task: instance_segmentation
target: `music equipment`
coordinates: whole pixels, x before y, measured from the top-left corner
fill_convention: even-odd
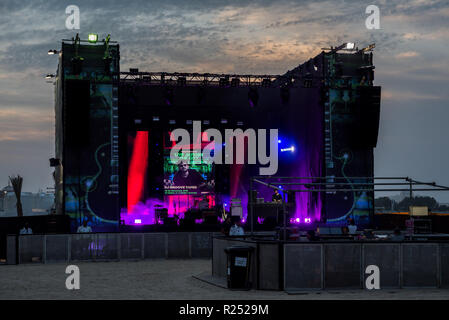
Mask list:
[[[380,114],[381,86],[359,86],[356,93],[358,97],[355,109],[355,120],[350,141],[350,145],[353,147],[372,148],[376,147],[377,143],[379,127]]]

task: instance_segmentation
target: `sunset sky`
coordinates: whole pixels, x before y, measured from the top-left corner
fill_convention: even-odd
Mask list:
[[[210,1],[131,1],[18,1],[0,0],[0,188],[7,184],[8,175],[21,174],[24,178],[23,191],[36,191],[53,185],[48,159],[54,156],[54,87],[43,78],[48,73],[56,73],[57,57],[47,55],[48,49],[60,49],[60,39],[73,37],[78,31],[83,39],[91,32],[98,33],[101,40],[111,33],[111,39],[120,42],[122,71],[134,66],[144,71],[282,74],[321,52],[322,47],[335,46],[345,42],[355,42],[360,48],[374,42],[375,84],[382,86],[381,120],[378,145],[375,151],[375,176],[408,176],[449,186],[449,1],[425,0],[403,1]],[[372,3],[380,8],[380,30],[368,30],[365,26],[365,8]],[[80,30],[67,30],[65,8],[72,3],[80,8]],[[449,191],[434,194],[440,202],[449,202]]]

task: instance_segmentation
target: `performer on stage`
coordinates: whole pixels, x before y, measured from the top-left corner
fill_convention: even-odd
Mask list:
[[[197,186],[201,187],[205,185],[205,182],[203,178],[200,173],[194,169],[189,169],[189,164],[185,161],[181,160],[178,164],[178,171],[174,176],[173,181],[175,186]]]
[[[282,197],[278,190],[276,188],[272,197],[272,202],[274,202],[278,203],[282,202]]]

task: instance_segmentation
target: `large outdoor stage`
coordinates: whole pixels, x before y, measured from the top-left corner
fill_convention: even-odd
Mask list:
[[[260,212],[279,223],[279,207],[270,204],[274,190],[250,179],[262,174],[266,177],[299,177],[303,179],[300,187],[274,179],[269,182],[279,190],[285,204],[280,212],[288,214],[288,223],[341,225],[351,218],[360,226],[370,226],[373,221],[373,188],[360,189],[356,186],[373,184],[373,150],[377,142],[380,107],[380,87],[373,86],[372,46],[360,49],[345,45],[329,49],[282,75],[144,72],[135,69],[119,72],[119,46],[108,39],[97,43],[89,43],[78,38],[62,41],[56,86],[56,158],[51,162],[55,167],[57,213],[70,216],[72,233],[85,221],[97,232],[128,230],[131,226],[166,225],[217,224],[230,215],[239,216],[243,222],[249,219],[250,203]],[[178,162],[170,158],[177,146],[177,140],[170,136],[180,130],[189,135],[188,150],[180,150]],[[342,188],[341,192],[321,190],[310,186],[324,181],[327,187]],[[209,146],[210,155],[221,157],[222,163],[205,159],[204,152]],[[263,224],[265,217],[256,215],[252,224]],[[240,147],[243,151],[243,159],[235,155]]]

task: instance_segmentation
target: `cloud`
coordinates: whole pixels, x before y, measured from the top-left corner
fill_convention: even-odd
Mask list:
[[[408,51],[406,52],[402,52],[396,55],[395,57],[398,59],[409,58],[416,57],[420,55],[418,52],[412,51]]]
[[[51,113],[46,113],[33,109],[0,108],[0,126],[1,130],[0,137],[0,142],[11,141],[48,141],[53,138],[54,132],[52,123],[53,124],[54,119]]]
[[[422,106],[430,103],[444,105],[448,104],[449,54],[447,47],[449,36],[449,5],[447,0],[420,0],[374,1],[380,8],[381,30],[366,30],[365,25],[365,9],[368,4],[354,1],[308,0],[263,1],[243,0],[220,1],[216,0],[139,0],[131,1],[113,0],[105,1],[77,0],[81,13],[81,36],[86,37],[89,32],[97,32],[102,39],[108,34],[121,45],[121,70],[136,67],[143,71],[255,73],[282,74],[319,53],[323,47],[335,46],[345,42],[355,42],[360,48],[375,42],[374,60],[376,67],[376,85],[382,85],[382,98],[388,108],[382,110],[387,113],[396,108],[414,107],[418,118]],[[9,155],[9,163],[4,158],[0,166],[28,165],[36,171],[48,171],[47,159],[52,150],[54,120],[53,109],[53,87],[43,81],[44,74],[56,72],[57,58],[46,55],[49,49],[58,49],[61,39],[73,37],[77,31],[65,29],[65,7],[72,3],[56,0],[35,0],[31,1],[1,0],[0,5],[0,109],[0,143]],[[398,141],[408,141],[409,137],[401,133],[407,125],[399,113],[383,119],[382,130],[398,129]],[[385,149],[389,155],[379,165],[385,168],[395,160],[397,149]],[[39,165],[27,161],[27,153],[43,158]],[[410,159],[410,169],[419,168],[419,159]],[[437,137],[434,142],[436,146],[445,144],[444,138]],[[33,145],[46,145],[38,153]],[[382,145],[378,145],[377,154],[382,153]],[[36,179],[34,185],[41,183]]]

